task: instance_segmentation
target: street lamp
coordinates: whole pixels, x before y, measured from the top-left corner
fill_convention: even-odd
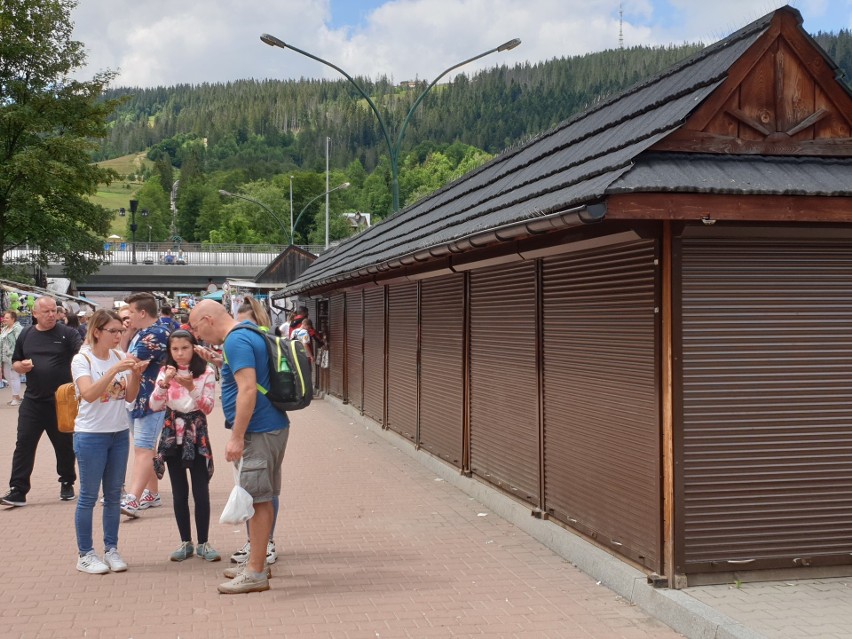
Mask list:
[[[290,199],[290,236],[291,240],[290,242],[292,245],[293,231],[294,227],[293,208],[293,182],[294,176],[290,174],[289,179],[289,185],[290,189],[289,193]]]
[[[506,51],[513,49],[521,43],[520,39],[513,39],[504,43],[499,46],[479,54],[449,67],[436,77],[417,98],[405,117],[400,127],[395,143],[391,142],[391,137],[384,120],[374,102],[359,84],[347,73],[341,68],[330,62],[308,52],[286,43],[276,37],[269,34],[261,34],[260,40],[270,46],[289,49],[331,67],[340,73],[353,85],[366,101],[377,118],[390,155],[392,183],[393,212],[399,211],[398,160],[403,136],[412,115],[425,96],[440,79],[453,70],[492,53]]]
[[[135,217],[138,206],[138,200],[130,200],[129,205],[131,216],[131,225],[130,223],[132,248],[131,261],[132,264],[137,264],[136,253],[136,243],[135,236],[137,228]],[[119,215],[123,217],[127,214],[123,207],[119,209]],[[147,209],[143,209],[140,214],[144,217],[147,217],[149,213]]]
[[[229,192],[225,190],[218,190],[219,194],[223,196],[236,198],[251,202],[260,206],[266,210],[270,215],[280,226],[285,236],[287,235],[287,230],[284,224],[272,210],[265,204],[255,199],[239,194]],[[292,231],[289,237],[289,243],[293,244]]]
[[[350,187],[350,182],[345,182],[316,196],[307,202],[297,216],[293,228],[295,229],[300,219],[310,205],[318,199],[337,190],[344,190]],[[326,215],[328,218],[328,208],[326,211]],[[328,243],[326,243],[325,248],[328,249]]]

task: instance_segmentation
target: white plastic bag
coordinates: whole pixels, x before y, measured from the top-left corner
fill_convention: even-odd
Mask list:
[[[253,498],[245,489],[241,487],[239,482],[242,465],[242,457],[239,466],[235,470],[235,485],[232,490],[221,515],[219,520],[220,524],[239,524],[244,522],[254,516]]]

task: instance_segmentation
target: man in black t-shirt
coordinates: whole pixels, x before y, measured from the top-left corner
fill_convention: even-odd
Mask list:
[[[11,506],[24,506],[31,486],[30,479],[34,467],[36,450],[42,433],[46,432],[54,448],[61,487],[60,500],[69,501],[75,498],[74,485],[76,474],[72,434],[59,432],[57,425],[54,394],[59,385],[72,381],[70,366],[72,358],[80,348],[82,341],[78,332],[72,328],[57,322],[56,301],[49,297],[41,297],[34,303],[33,314],[38,324],[22,331],[17,340],[12,357],[13,370],[26,377],[26,389],[19,410],[16,447],[13,456],[9,491],[0,500],[0,504]]]

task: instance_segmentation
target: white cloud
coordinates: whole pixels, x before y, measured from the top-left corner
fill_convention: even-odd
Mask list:
[[[524,43],[513,51],[491,55],[463,68],[467,71],[585,53],[618,46],[618,0],[391,0],[374,9],[360,27],[331,28],[330,0],[151,0],[143,5],[129,0],[82,0],[74,14],[76,38],[84,42],[90,55],[86,75],[108,68],[120,71],[115,86],[148,86],[225,81],[246,78],[341,77],[334,70],[294,52],[267,47],[258,40],[264,31],[340,66],[351,74],[375,78],[385,74],[399,81],[416,77],[429,80],[451,65],[519,36]],[[715,0],[710,4],[689,0],[625,0],[624,5],[624,38],[626,46],[717,40],[783,3],[770,0]],[[824,29],[839,29],[852,25],[852,0],[805,0],[796,3],[806,18],[805,27],[814,30],[809,18],[831,21]]]

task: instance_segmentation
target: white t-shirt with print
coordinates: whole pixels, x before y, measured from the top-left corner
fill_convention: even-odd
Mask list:
[[[78,414],[75,423],[75,432],[96,433],[111,433],[126,430],[130,427],[130,418],[125,406],[125,397],[130,371],[123,371],[117,375],[100,398],[91,403],[80,397]],[[105,360],[98,359],[92,352],[90,347],[84,346],[72,360],[71,371],[75,384],[80,377],[89,376],[94,384],[101,379],[113,366],[124,358],[124,352],[117,350],[109,350],[109,357]]]

